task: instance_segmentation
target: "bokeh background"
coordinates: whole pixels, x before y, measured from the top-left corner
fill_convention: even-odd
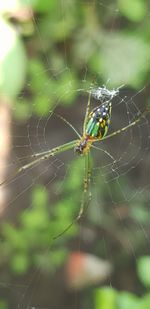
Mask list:
[[[75,157],[74,151],[69,151],[36,165],[15,176],[15,171],[32,160],[31,156],[77,138],[74,131],[50,111],[54,111],[68,120],[81,134],[89,89],[104,85],[109,89],[115,89],[121,86],[119,96],[113,99],[113,111],[110,132],[117,130],[135,120],[149,107],[150,47],[150,4],[148,0],[89,1],[77,0],[8,0],[0,4],[0,181],[9,180],[0,186],[0,309],[43,309],[72,308],[101,309],[150,309],[150,303],[150,230],[149,223],[150,219],[149,208],[150,194],[149,189],[150,177],[149,168],[150,164],[149,149],[150,130],[149,125],[149,113],[145,114],[137,124],[126,132],[97,145],[101,150],[93,149],[91,162],[92,168],[91,186],[92,199],[80,222],[73,225],[63,236],[53,240],[61,232],[73,221],[79,210],[83,194],[84,158]],[[92,98],[92,107],[99,105],[96,99]]]

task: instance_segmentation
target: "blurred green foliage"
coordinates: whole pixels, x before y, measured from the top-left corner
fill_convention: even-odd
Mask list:
[[[94,292],[94,297],[95,309],[149,309],[150,307],[150,293],[146,293],[141,297],[139,297],[132,293],[126,292],[121,292],[114,289],[110,287],[105,287],[100,289],[96,289]],[[149,275],[150,267],[150,256],[143,256],[137,259],[137,272],[139,276],[140,281],[142,282],[145,287],[146,290],[150,285]]]
[[[140,297],[137,296],[132,293],[126,292],[121,292],[114,289],[110,287],[103,287],[105,288],[97,289],[94,294],[95,308],[96,309],[149,309],[150,307],[150,293],[147,293]],[[144,256],[146,257],[142,257],[137,260],[137,271],[139,275],[139,278],[146,288],[150,285],[150,278],[149,274],[150,268],[150,256]]]
[[[122,14],[130,20],[134,22],[139,22],[143,20],[146,15],[148,8],[148,3],[145,1],[139,0],[135,0],[131,1],[127,0],[126,2],[122,0],[119,0],[119,7],[120,9]]]
[[[48,196],[48,192],[43,186],[39,185],[33,189],[31,200],[31,208],[24,211],[18,219],[19,223],[19,228],[6,223],[3,225],[2,232],[3,241],[0,242],[1,256],[0,264],[2,265],[7,262],[13,272],[19,275],[27,272],[31,267],[35,266],[46,272],[49,271],[54,272],[58,266],[60,266],[65,259],[67,253],[67,249],[64,245],[70,237],[76,236],[77,231],[77,227],[73,227],[66,233],[65,237],[59,237],[56,242],[54,239],[56,237],[67,228],[74,219],[76,202],[74,198],[74,210],[71,200],[64,198],[54,205],[49,205]],[[55,207],[51,214],[51,207]]]
[[[7,262],[10,267],[10,270],[19,275],[27,272],[31,267],[35,266],[46,272],[48,271],[53,272],[63,263],[66,257],[67,251],[66,247],[64,246],[69,239],[76,236],[78,229],[75,223],[65,234],[65,236],[58,237],[57,241],[54,238],[56,237],[68,227],[74,220],[78,213],[80,205],[82,193],[82,179],[80,176],[83,172],[83,158],[79,158],[78,160],[73,162],[69,173],[65,183],[62,186],[61,182],[56,182],[56,190],[59,190],[59,201],[52,205],[49,201],[48,192],[43,185],[39,185],[34,187],[32,192],[30,208],[21,213],[20,217],[18,218],[19,226],[14,226],[4,222],[2,229],[2,241],[0,242],[1,258],[0,264],[2,265]],[[65,191],[65,195],[62,195],[63,191]],[[77,190],[81,193],[76,194]]]
[[[139,258],[137,262],[137,267],[138,275],[141,281],[145,287],[150,288],[150,256],[143,256]]]
[[[16,104],[16,116],[20,119],[29,117],[33,113],[39,116],[46,116],[58,100],[62,104],[70,104],[75,101],[77,94],[76,90],[80,88],[86,89],[85,82],[81,88],[81,81],[85,77],[87,83],[93,81],[93,77],[97,81],[106,82],[109,78],[110,82],[110,86],[117,87],[122,84],[125,84],[137,88],[142,87],[149,70],[147,64],[150,59],[149,34],[147,30],[150,26],[150,22],[147,15],[148,5],[148,1],[137,0],[125,2],[120,0],[114,2],[108,1],[104,5],[98,1],[83,3],[75,0],[69,1],[45,1],[37,0],[30,1],[12,0],[0,5],[1,17],[3,24],[2,29],[8,28],[7,35],[11,38],[12,34],[16,36],[16,46],[10,46],[11,57],[7,56],[9,49],[2,59],[1,74],[3,82],[0,87],[6,95],[11,96],[18,95],[23,85],[25,78],[25,73],[27,70],[27,81],[26,88],[28,95],[24,98],[20,97],[20,104]],[[18,21],[20,25],[20,33],[11,24],[7,25],[3,18],[11,11],[24,10],[28,7],[35,15],[34,21],[30,16],[25,20],[20,18]],[[117,29],[113,29],[114,15],[116,21],[125,18],[124,24],[121,24]],[[22,35],[28,39],[21,42],[21,28],[22,30]],[[28,59],[28,65],[25,59],[25,48]],[[33,29],[28,33],[28,28]],[[28,102],[29,108],[26,107]]]
[[[149,309],[150,307],[150,293],[145,294],[143,297],[138,297],[135,295],[131,293],[127,292],[120,292],[108,287],[97,290],[95,293],[95,309],[142,309]]]
[[[2,299],[0,299],[0,309],[8,309],[8,306],[6,301]]]

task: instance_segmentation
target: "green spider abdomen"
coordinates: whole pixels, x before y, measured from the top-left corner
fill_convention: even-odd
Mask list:
[[[111,103],[109,102],[110,103],[106,103],[101,106],[95,108],[89,115],[87,124],[86,129],[86,135],[96,139],[96,138],[101,139],[107,134],[110,122],[111,114]]]
[[[101,106],[94,108],[92,112],[89,114],[87,123],[85,131],[83,136],[76,146],[74,151],[80,155],[84,155],[88,153],[92,144],[94,141],[103,139],[106,135],[107,134],[110,122],[111,114],[111,103],[109,102],[107,102]]]

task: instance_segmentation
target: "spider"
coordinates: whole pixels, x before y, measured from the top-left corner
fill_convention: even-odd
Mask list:
[[[83,126],[83,130],[82,137],[70,122],[60,115],[52,112],[55,115],[70,127],[76,134],[78,138],[74,140],[49,150],[32,155],[33,160],[29,163],[22,166],[8,178],[1,183],[0,185],[3,185],[7,183],[20,173],[26,170],[40,162],[61,153],[74,148],[74,152],[78,155],[83,156],[85,160],[85,167],[83,189],[83,195],[79,211],[74,221],[61,232],[57,235],[52,238],[55,239],[61,236],[70,229],[70,228],[75,222],[80,220],[84,212],[85,208],[87,208],[90,202],[91,198],[91,194],[89,188],[91,174],[90,159],[90,148],[97,148],[93,143],[107,139],[123,132],[136,125],[141,119],[148,111],[146,110],[140,114],[138,118],[133,121],[126,126],[111,133],[112,134],[107,135],[111,120],[112,104],[111,102],[113,98],[119,94],[119,88],[111,90],[109,90],[105,87],[99,87],[96,89],[90,89],[89,93]],[[99,105],[90,111],[91,97],[92,96],[100,102]]]

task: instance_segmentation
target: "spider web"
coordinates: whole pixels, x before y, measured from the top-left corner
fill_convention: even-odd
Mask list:
[[[77,235],[76,228],[69,232],[69,236],[64,234],[63,240],[57,240],[51,244],[51,239],[38,256],[38,262],[32,264],[30,272],[15,279],[4,270],[1,275],[0,283],[2,295],[7,295],[13,304],[13,308],[43,309],[50,308],[56,308],[56,304],[45,295],[40,298],[38,294],[43,284],[52,286],[46,275],[47,268],[42,265],[48,260],[40,257],[48,257],[60,241],[67,249],[67,240],[74,241],[71,250],[78,250],[82,251],[85,247],[87,251],[94,242],[99,241],[103,250],[97,249],[99,256],[112,261],[115,256],[115,249],[118,243],[126,255],[136,260],[138,251],[135,240],[140,236],[143,247],[148,245],[149,240],[147,223],[141,217],[147,214],[147,205],[149,198],[149,185],[150,181],[148,172],[149,160],[149,142],[150,138],[149,115],[145,115],[135,126],[111,138],[95,144],[99,149],[92,149],[92,170],[90,187],[92,195],[92,200],[80,224],[80,230]],[[85,60],[85,69],[82,73],[81,83],[75,87],[72,77],[72,69],[69,63],[67,48],[67,44],[64,39],[64,51],[66,64],[63,69],[55,73],[55,67],[52,67],[44,49],[43,33],[38,26],[38,17],[34,17],[33,21],[40,40],[44,56],[44,62],[46,69],[37,73],[37,78],[47,73],[58,81],[64,73],[70,74],[70,82],[63,86],[58,96],[48,115],[37,116],[33,114],[28,120],[22,122],[13,117],[11,122],[12,128],[11,136],[12,140],[11,154],[8,165],[6,166],[7,174],[11,175],[16,169],[30,162],[32,155],[48,150],[77,138],[75,132],[55,115],[51,110],[66,118],[82,135],[82,129],[88,97],[87,91],[91,88],[91,79],[88,75],[89,71],[88,60]],[[4,187],[7,192],[7,204],[5,208],[5,217],[14,224],[20,225],[20,213],[31,214],[34,206],[34,188],[40,187],[42,192],[48,192],[48,205],[51,209],[46,212],[51,217],[53,208],[57,207],[60,198],[63,204],[67,203],[66,195],[69,195],[69,204],[75,208],[70,217],[77,215],[80,205],[73,204],[76,190],[80,193],[78,204],[81,202],[83,189],[84,158],[75,158],[74,151],[70,151],[39,163],[13,178]],[[148,85],[137,91],[130,90],[125,86],[119,90],[119,96],[113,99],[112,117],[109,133],[113,132],[126,126],[137,119],[146,108],[145,103]],[[115,21],[117,17],[117,7],[112,7],[104,2],[97,2],[100,8],[104,8],[112,17],[110,29],[110,34],[116,26]],[[71,91],[75,93],[75,104],[64,107],[60,104]],[[60,13],[64,21],[66,4],[61,0]],[[111,89],[111,76],[105,76],[106,87]],[[65,219],[58,229],[58,233],[66,227]],[[92,97],[91,108],[100,104]],[[24,100],[26,93],[22,93],[19,99],[20,105]],[[75,293],[77,301],[72,308],[79,308],[78,303],[79,296]],[[48,86],[45,81],[45,89],[39,91],[38,96],[42,95]],[[32,82],[28,86],[29,91],[33,86]],[[14,116],[18,108],[14,106]],[[55,90],[52,89],[52,94],[56,95]],[[145,211],[140,213],[142,206]],[[78,187],[73,190],[74,184]],[[34,104],[36,110],[36,100]],[[49,276],[52,274],[50,269]],[[74,236],[78,237],[76,241]],[[69,182],[73,184],[69,186]]]

